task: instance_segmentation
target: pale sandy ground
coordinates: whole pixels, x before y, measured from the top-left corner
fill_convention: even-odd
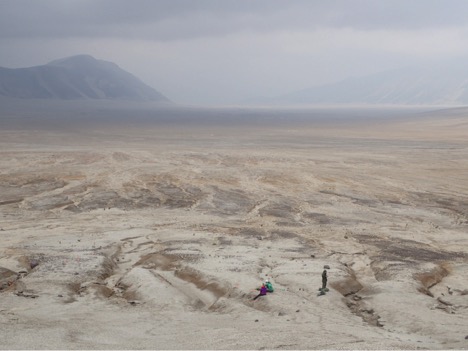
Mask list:
[[[0,349],[468,349],[468,113],[464,110],[448,116],[442,112],[408,121],[292,127],[245,129],[241,127],[207,128],[145,126],[105,127],[68,131],[8,127],[0,130]],[[252,302],[260,283],[269,277],[277,291]],[[323,265],[329,265],[329,293],[318,296]]]

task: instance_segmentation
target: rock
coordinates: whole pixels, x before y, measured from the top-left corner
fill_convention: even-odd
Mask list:
[[[259,322],[258,318],[257,320],[256,318],[255,322]]]
[[[468,340],[468,335],[466,335],[465,338],[465,340]]]
[[[7,279],[17,275],[17,273],[13,271],[3,267],[0,267],[0,280],[5,279]]]
[[[33,269],[40,264],[39,263],[37,260],[33,259],[31,259],[29,264],[31,269]]]
[[[443,304],[447,306],[452,306],[453,304],[446,300],[440,297],[438,297],[437,300],[438,301]]]
[[[19,277],[18,273],[15,272],[3,267],[0,267],[0,290],[6,289],[7,288],[17,281]]]
[[[25,293],[22,291],[17,291],[15,294],[15,295],[28,298],[32,298],[34,299],[40,296],[38,295]]]
[[[296,312],[300,312],[299,308],[297,311],[296,309]]]
[[[345,279],[340,281],[333,282],[332,287],[344,296],[347,296],[358,293],[363,287],[354,277],[349,277]]]
[[[330,266],[328,265],[324,265],[324,267],[322,268],[326,269],[330,269]]]

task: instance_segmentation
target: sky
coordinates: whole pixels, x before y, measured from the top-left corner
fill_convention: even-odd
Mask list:
[[[468,57],[468,1],[464,0],[0,0],[0,66],[10,68],[28,67],[45,64],[53,60],[79,54],[88,54],[100,59],[113,62],[136,76],[175,102],[196,105],[227,105],[241,103],[251,98],[280,96],[292,92],[349,78],[432,61]]]

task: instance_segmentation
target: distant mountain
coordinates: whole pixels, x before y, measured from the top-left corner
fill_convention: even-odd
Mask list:
[[[270,103],[293,104],[387,104],[410,105],[461,105],[468,104],[468,64],[453,62],[449,63],[413,68],[408,68],[383,72],[362,77],[351,78],[331,84],[315,87],[295,92],[269,100]]]
[[[0,96],[30,99],[61,99],[65,100],[84,99],[147,100],[156,101],[169,101],[165,96],[147,85],[131,74],[123,70],[113,63],[96,59],[88,55],[79,55],[53,61],[45,65],[26,68],[11,69],[0,67]]]

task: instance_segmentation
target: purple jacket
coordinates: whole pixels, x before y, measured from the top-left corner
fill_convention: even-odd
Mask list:
[[[260,295],[266,295],[267,293],[267,289],[265,285],[262,285],[260,289]]]

